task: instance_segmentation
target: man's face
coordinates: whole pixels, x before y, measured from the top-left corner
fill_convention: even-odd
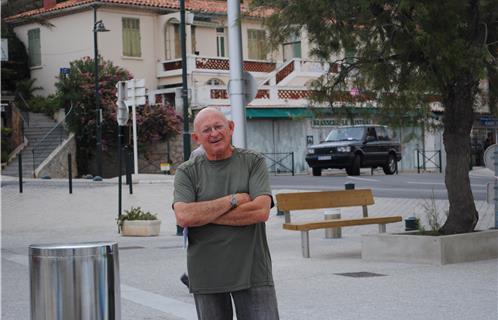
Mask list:
[[[200,117],[196,123],[195,130],[193,137],[195,141],[203,146],[203,147],[209,160],[219,160],[227,158],[231,156],[232,149],[231,146],[231,139],[233,132],[234,124],[232,121],[228,121],[224,116],[216,112],[206,112]]]

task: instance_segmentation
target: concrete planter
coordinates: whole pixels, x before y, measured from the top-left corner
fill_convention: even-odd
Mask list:
[[[415,235],[414,232],[399,234],[370,234],[362,236],[362,259],[369,261],[388,261],[440,265],[498,258],[498,230],[489,230],[470,233],[442,236],[429,236]]]
[[[124,236],[156,236],[159,234],[161,221],[159,220],[124,220],[121,230],[121,234]]]

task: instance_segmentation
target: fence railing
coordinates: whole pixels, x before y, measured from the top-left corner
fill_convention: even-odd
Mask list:
[[[416,149],[417,155],[417,172],[420,173],[420,170],[427,170],[427,167],[438,169],[441,174],[442,172],[442,159],[441,150],[420,150]]]
[[[276,175],[280,173],[291,173],[294,177],[295,173],[294,152],[289,152],[285,153],[261,153],[266,158],[267,166],[270,172]]]

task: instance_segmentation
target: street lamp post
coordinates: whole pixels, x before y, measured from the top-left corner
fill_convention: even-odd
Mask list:
[[[189,123],[188,100],[187,73],[187,67],[186,44],[186,30],[185,4],[185,0],[180,0],[180,38],[181,42],[182,64],[182,88],[183,110],[184,123],[183,132],[183,139],[184,161],[188,160],[190,156],[190,140]]]
[[[96,138],[97,142],[96,149],[96,166],[97,172],[96,176],[103,177],[102,168],[102,110],[100,104],[99,81],[99,62],[98,51],[97,32],[106,32],[111,30],[106,29],[101,19],[97,21],[97,6],[94,6],[94,26],[93,30],[94,42],[94,53],[95,75],[94,74],[95,82],[95,95],[96,117]]]

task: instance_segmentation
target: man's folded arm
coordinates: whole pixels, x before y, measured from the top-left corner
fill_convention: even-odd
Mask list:
[[[253,200],[246,203],[242,204],[231,210],[217,217],[212,223],[223,225],[242,226],[249,225],[262,222],[266,222],[268,220],[271,206],[271,195],[260,195]]]
[[[175,202],[173,206],[177,222],[177,224],[183,227],[192,227],[205,225],[209,223],[213,223],[217,218],[231,210],[231,194],[223,197],[212,200],[206,201],[186,203],[187,202]],[[238,203],[244,204],[249,202],[251,197],[246,193],[238,193],[236,195]]]

